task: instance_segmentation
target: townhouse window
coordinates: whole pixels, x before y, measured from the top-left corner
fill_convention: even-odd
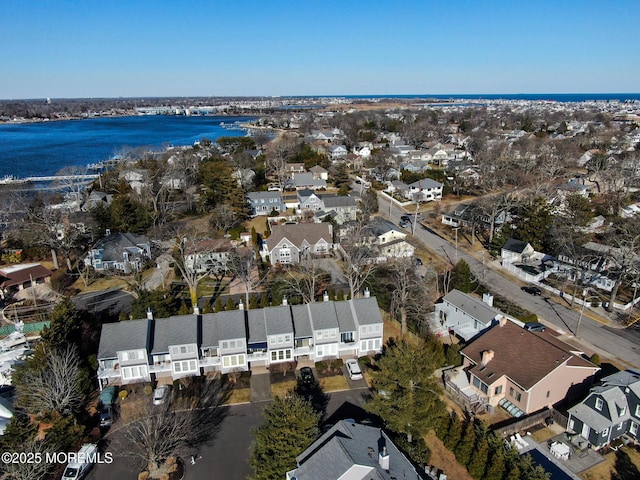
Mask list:
[[[236,355],[228,355],[223,357],[223,366],[226,368],[240,366],[244,366],[245,362],[245,354],[238,354]]]
[[[199,370],[196,359],[191,359],[193,360],[188,360],[173,362],[172,367],[174,374],[187,373],[194,373]]]
[[[636,405],[635,411],[634,415],[637,417],[640,417],[640,404],[638,405]]]
[[[350,343],[354,342],[354,336],[353,332],[343,332],[345,333],[341,333],[341,342],[344,343]]]
[[[595,402],[595,409],[599,411],[601,411],[603,407],[604,402],[603,402],[602,398],[598,397],[596,397]]]
[[[550,396],[550,391],[547,391],[546,394],[546,398],[549,398]]]
[[[494,391],[494,395],[498,395],[502,394],[503,388],[504,387],[500,385],[500,386],[495,387]]]
[[[602,437],[606,437],[609,433],[609,428],[605,428],[602,432],[601,435]]]
[[[638,424],[632,421],[630,424],[629,428],[629,432],[633,435],[637,435],[638,428]]]
[[[621,430],[623,427],[623,423],[625,422],[622,422],[617,425],[617,430]]]
[[[619,415],[620,417],[625,415],[626,413],[626,406],[624,406],[620,408],[620,412]]]

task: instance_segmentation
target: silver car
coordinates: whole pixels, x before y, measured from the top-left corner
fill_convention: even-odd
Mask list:
[[[346,368],[350,378],[353,380],[359,380],[363,378],[362,371],[356,359],[350,359],[345,362]]]

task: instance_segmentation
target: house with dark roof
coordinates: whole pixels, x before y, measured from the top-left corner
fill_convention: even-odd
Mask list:
[[[407,235],[402,229],[393,223],[380,217],[374,217],[369,223],[367,227],[368,230],[369,242],[378,254],[378,261],[385,261],[390,258],[411,257],[415,254],[415,247],[405,240]]]
[[[131,233],[125,233],[109,234],[96,242],[85,258],[85,265],[92,267],[96,270],[100,271],[107,270],[116,270],[126,274],[136,271],[140,271],[147,260],[151,260],[151,252],[150,243],[147,237]]]
[[[365,293],[365,297],[341,302],[329,301],[326,295],[323,302],[291,306],[286,304],[259,309],[244,310],[243,306],[237,310],[154,319],[150,310],[146,319],[117,322],[103,325],[98,352],[98,376],[101,387],[110,384],[123,384],[149,381],[153,378],[158,381],[167,382],[188,376],[196,376],[215,371],[225,373],[304,359],[314,361],[331,358],[350,358],[380,353],[383,339],[383,320],[376,300]]]
[[[484,294],[482,300],[460,291],[455,288],[441,299],[443,300],[435,305],[435,317],[439,327],[440,331],[445,332],[454,333],[466,341],[470,340],[490,327],[501,318],[505,315],[493,307],[493,296],[489,294]]]
[[[443,192],[443,184],[432,179],[428,178],[424,178],[424,179],[414,182],[408,185],[409,189],[404,192],[404,196],[409,199],[414,201],[417,199],[421,202],[434,201],[441,200]]]
[[[341,420],[321,436],[296,458],[297,468],[286,473],[286,480],[329,480],[342,479],[365,480],[385,480],[404,479],[419,480],[429,478],[424,471],[416,468],[395,445],[387,434],[382,429],[345,420]]]
[[[268,256],[271,264],[297,264],[305,255],[318,256],[330,255],[334,247],[332,227],[331,223],[305,223],[307,224],[279,225],[273,226],[271,234],[263,243],[260,253],[264,260]]]
[[[504,263],[527,262],[535,253],[535,249],[527,242],[519,240],[513,238],[509,238],[501,249],[501,258]]]
[[[532,413],[563,401],[570,401],[583,395],[592,384],[595,374],[600,368],[584,358],[582,352],[559,340],[548,332],[530,332],[503,317],[499,319],[498,323],[470,343],[460,351],[463,358],[463,370],[467,378],[471,389],[489,405],[494,407],[501,406],[514,416]]]
[[[628,437],[635,442],[639,440],[638,432],[640,423],[640,370],[624,370],[603,378],[598,385],[593,387],[585,399],[568,410],[569,418],[567,427],[581,437],[578,442],[583,441],[585,445],[591,445],[594,449],[599,449],[624,436]]]
[[[11,290],[21,290],[45,282],[49,282],[53,272],[39,264],[18,264],[16,265],[6,266],[0,269],[0,290],[3,297]]]

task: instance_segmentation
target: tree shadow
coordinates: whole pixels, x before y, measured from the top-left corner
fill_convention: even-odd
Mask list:
[[[294,392],[298,395],[308,400],[311,404],[314,410],[321,415],[321,421],[325,418],[330,397],[322,389],[317,379],[312,382],[304,382],[302,378],[298,378]]]
[[[619,449],[616,453],[616,460],[614,465],[616,472],[611,474],[611,480],[634,480],[640,478],[640,472],[635,464],[631,460],[628,454],[623,449]]]

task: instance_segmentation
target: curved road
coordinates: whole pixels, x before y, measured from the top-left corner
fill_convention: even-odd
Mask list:
[[[640,367],[640,351],[639,332],[610,327],[589,316],[589,311],[585,310],[579,328],[579,340],[574,335],[580,314],[561,303],[556,303],[556,298],[549,296],[531,296],[520,289],[521,285],[515,283],[494,270],[490,265],[483,265],[483,261],[477,259],[428,228],[418,224],[415,229],[414,237],[435,254],[453,263],[463,258],[469,265],[472,272],[484,285],[491,286],[492,291],[527,309],[545,321],[555,326],[560,333],[564,334],[563,339],[567,341],[578,340],[588,349],[614,360],[616,364],[625,368],[632,367]],[[380,214],[397,224],[402,214],[409,214],[413,220],[412,212],[404,212],[381,195],[378,195]]]

